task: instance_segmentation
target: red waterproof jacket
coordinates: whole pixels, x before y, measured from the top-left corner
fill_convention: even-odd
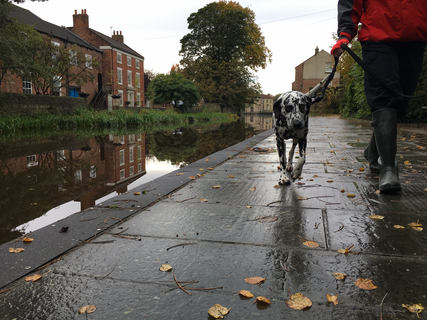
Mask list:
[[[358,23],[362,24],[358,37],[359,41],[427,41],[427,0],[339,0],[338,5],[338,33],[339,37],[345,36],[350,40],[357,34],[358,28]]]

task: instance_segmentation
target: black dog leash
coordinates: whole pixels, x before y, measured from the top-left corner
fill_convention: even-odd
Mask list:
[[[316,103],[321,101],[324,97],[327,87],[334,77],[339,59],[334,57],[335,63],[331,73],[329,75],[324,84],[322,89],[322,93],[319,95],[314,97],[312,101],[312,103]]]
[[[391,93],[406,98],[417,98],[422,97],[427,95],[427,93],[415,96],[405,95],[395,90],[387,85],[383,79],[382,79],[365,64],[346,44],[341,44],[341,48],[347,51],[352,58],[368,73],[386,89]]]

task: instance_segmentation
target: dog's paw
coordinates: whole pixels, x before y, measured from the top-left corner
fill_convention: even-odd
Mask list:
[[[279,185],[290,185],[291,181],[283,174],[282,174],[279,180]]]
[[[292,177],[293,181],[294,181],[300,177],[302,170],[302,168],[295,168],[295,169],[292,173]]]
[[[293,171],[293,167],[292,164],[288,164],[286,167],[286,169],[288,172],[292,172]]]

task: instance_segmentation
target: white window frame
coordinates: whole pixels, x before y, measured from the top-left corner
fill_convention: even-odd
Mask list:
[[[135,59],[135,63],[136,69],[140,69],[140,60],[139,59]]]
[[[57,161],[60,161],[65,160],[65,150],[60,150],[56,152],[57,154]]]
[[[130,91],[128,93],[128,102],[130,103],[129,106],[132,107],[134,106],[134,92]]]
[[[76,170],[74,173],[74,177],[76,182],[82,182],[82,171],[80,170]]]
[[[141,160],[142,158],[142,150],[141,146],[138,146],[137,149],[137,160]]]
[[[141,94],[139,93],[136,94],[136,98],[137,106],[140,107],[141,107],[142,104],[140,100],[141,100]]]
[[[120,99],[119,99],[120,101],[119,102],[120,106],[123,106],[123,90],[118,90],[118,95],[120,95]]]
[[[125,165],[125,150],[123,149],[119,151],[119,160],[120,166],[121,166]]]
[[[22,83],[23,93],[26,94],[32,94],[32,80],[27,80],[29,79],[22,78]]]
[[[127,66],[132,67],[132,57],[128,56],[127,59]]]
[[[141,85],[140,78],[141,80],[140,73],[137,72],[135,78],[135,86],[136,88],[140,88]]]
[[[123,64],[122,63],[122,54],[118,52],[117,53],[117,63]]]
[[[30,167],[38,165],[37,156],[37,155],[33,154],[35,155],[31,155],[27,156],[27,167]]]
[[[137,168],[139,173],[140,172],[142,171],[142,164],[140,163],[139,162]]]
[[[134,162],[134,147],[130,147],[129,150],[129,162],[132,163]]]
[[[333,65],[332,62],[326,62],[325,67],[325,73],[327,73],[327,74],[331,73],[333,69]]]
[[[125,169],[121,169],[120,172],[120,180],[123,180],[125,177]]]
[[[96,178],[96,172],[97,170],[96,165],[91,165],[90,170],[90,178]]]
[[[118,66],[117,71],[117,78],[118,84],[123,84],[123,75],[122,68],[119,68]]]
[[[85,55],[86,62],[85,64],[87,68],[91,69],[93,68],[92,65],[92,55],[86,54]]]
[[[127,72],[127,85],[130,87],[132,87],[132,72],[133,71],[129,70]]]
[[[134,166],[132,166],[134,165],[130,166],[129,170],[130,172],[130,176],[134,175],[135,174],[134,170]]]

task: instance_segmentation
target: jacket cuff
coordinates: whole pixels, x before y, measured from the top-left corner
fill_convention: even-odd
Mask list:
[[[346,32],[341,32],[339,35],[339,39],[345,38],[348,39],[349,43],[353,38],[354,37],[350,34]]]

